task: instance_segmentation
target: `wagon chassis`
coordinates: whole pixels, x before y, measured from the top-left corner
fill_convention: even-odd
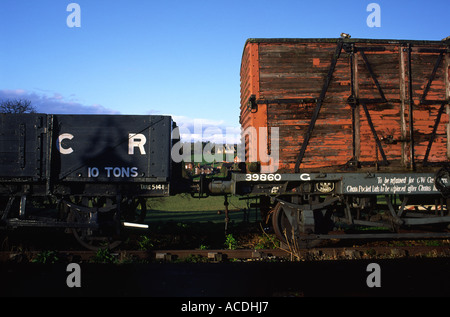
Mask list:
[[[430,225],[445,226],[450,224],[450,215],[447,207],[450,182],[449,171],[445,167],[437,173],[375,173],[371,172],[331,173],[269,174],[233,174],[229,186],[231,194],[271,197],[271,209],[266,219],[271,217],[273,228],[277,237],[283,242],[288,242],[294,239],[303,246],[308,246],[317,241],[335,239],[402,239],[425,238],[449,238],[450,234],[449,230],[435,227],[431,231],[426,227]],[[336,227],[345,227],[344,231],[336,232]],[[369,227],[376,229],[371,231],[364,230]]]
[[[113,249],[121,243],[121,226],[138,225],[143,222],[147,212],[146,201],[145,197],[166,195],[164,190],[148,191],[145,186],[136,185],[135,192],[139,192],[138,187],[145,195],[135,197],[125,190],[122,197],[120,188],[116,186],[107,186],[102,188],[109,188],[109,191],[103,191],[103,194],[93,191],[89,193],[74,192],[70,195],[63,195],[56,193],[46,195],[40,186],[22,185],[9,185],[4,188],[9,189],[10,194],[6,195],[6,199],[0,209],[0,228],[43,228],[64,229],[66,233],[73,234],[76,240],[87,249],[94,250],[107,247]],[[105,196],[105,192],[110,193]]]

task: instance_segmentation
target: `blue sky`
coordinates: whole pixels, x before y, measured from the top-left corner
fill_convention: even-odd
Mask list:
[[[239,76],[241,56],[246,39],[259,37],[266,38],[282,37],[299,38],[337,38],[342,31],[351,34],[353,38],[378,38],[438,40],[450,35],[449,18],[450,0],[409,1],[373,1],[357,0],[323,1],[211,0],[207,1],[81,0],[76,1],[52,0],[0,0],[0,98],[28,98],[39,111],[49,113],[164,114],[174,116],[177,121],[188,126],[195,119],[200,119],[206,125],[218,125],[222,127],[239,127],[240,81]],[[70,13],[65,10],[72,1],[80,5],[81,28],[69,28],[65,22]],[[381,11],[381,27],[368,27],[366,21],[368,14],[366,7],[373,2],[379,4]]]

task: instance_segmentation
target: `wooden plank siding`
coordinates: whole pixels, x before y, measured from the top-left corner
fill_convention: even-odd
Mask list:
[[[265,127],[279,127],[279,172],[293,172],[303,143],[333,60],[337,45],[342,41],[343,47],[336,61],[333,73],[310,138],[300,165],[300,170],[339,170],[348,168],[350,161],[357,161],[362,168],[374,167],[392,170],[412,169],[409,113],[410,101],[409,78],[412,77],[413,112],[414,162],[418,168],[425,168],[428,163],[446,163],[449,158],[449,137],[450,130],[448,122],[449,104],[449,42],[432,41],[305,39],[251,39],[246,42],[242,58],[241,71],[241,125],[243,129]],[[248,138],[244,138],[247,162],[251,151]],[[433,130],[435,135],[425,163],[424,160]],[[389,164],[381,167],[384,155]],[[429,80],[436,67],[435,76],[429,85]],[[349,103],[350,95],[359,102]],[[425,102],[420,103],[426,89]],[[270,148],[270,144],[257,144]],[[434,126],[438,117],[439,124]],[[407,52],[411,44],[411,53]],[[442,52],[441,61],[437,63]],[[410,76],[409,65],[412,71]]]

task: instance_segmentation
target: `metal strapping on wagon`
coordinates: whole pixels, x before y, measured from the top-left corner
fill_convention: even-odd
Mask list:
[[[339,39],[336,50],[334,54],[327,76],[317,103],[309,126],[304,138],[295,166],[295,172],[298,173],[300,169],[300,164],[301,164],[312,133],[314,129],[315,124],[318,117],[325,97],[332,78],[337,61],[341,53],[343,45],[343,41]]]
[[[412,76],[412,62],[411,57],[412,59],[411,53],[412,49],[411,48],[411,44],[409,43],[407,48],[408,54],[408,74],[409,78],[408,82],[409,90],[409,123],[410,145],[410,152],[411,166],[412,170],[416,170],[415,159],[415,149],[414,130],[413,103],[413,99]]]

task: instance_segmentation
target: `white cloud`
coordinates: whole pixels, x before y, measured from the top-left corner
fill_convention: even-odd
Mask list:
[[[6,90],[0,90],[0,100],[9,99],[26,99],[31,101],[31,105],[36,108],[37,112],[51,114],[119,114],[119,112],[108,108],[99,104],[87,105],[81,103],[73,100],[67,101],[60,93],[53,93],[53,95],[45,94],[47,93],[39,94],[32,92],[28,92],[22,89]]]
[[[172,117],[180,129],[181,136],[181,140],[185,142],[208,141],[215,143],[230,144],[240,144],[240,127],[232,126],[226,126],[224,120],[215,120],[200,118],[192,118],[184,116],[178,116],[174,115]]]

